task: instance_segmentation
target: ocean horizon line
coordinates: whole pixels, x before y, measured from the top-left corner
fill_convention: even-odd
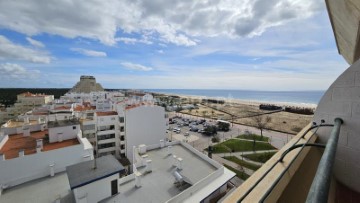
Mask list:
[[[145,91],[156,93],[180,95],[183,96],[190,96],[201,97],[214,98],[228,100],[234,99],[246,102],[252,101],[258,103],[280,103],[284,104],[295,105],[316,106],[319,102],[321,98],[325,91],[264,91],[242,90],[227,90],[199,89],[146,89]]]

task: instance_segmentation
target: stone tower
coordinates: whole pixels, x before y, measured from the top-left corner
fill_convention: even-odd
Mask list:
[[[76,83],[76,85],[68,92],[84,93],[88,93],[98,91],[104,91],[103,87],[98,83],[96,83],[96,81],[95,77],[91,76],[81,76],[80,79],[80,81]]]

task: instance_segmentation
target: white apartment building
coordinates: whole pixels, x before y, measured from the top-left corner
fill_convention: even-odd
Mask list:
[[[31,110],[36,107],[38,107],[51,102],[54,100],[54,96],[52,95],[37,94],[33,94],[29,92],[28,92],[17,95],[17,101],[12,107],[8,107],[5,111],[0,111],[0,124],[5,122],[16,117],[17,116]]]
[[[0,195],[2,190],[13,187],[20,184],[44,177],[53,176],[58,173],[63,172],[67,166],[93,159],[93,148],[86,138],[82,138],[82,134],[78,120],[70,120],[66,121],[48,122],[48,129],[43,129],[39,131],[30,132],[29,128],[23,129],[21,133],[18,134],[8,135],[1,133],[0,138]]]
[[[164,108],[159,106],[151,105],[133,105],[125,108],[125,125],[126,155],[130,161],[133,155],[132,148],[140,144],[150,145],[157,144],[161,140],[166,140],[166,120],[167,120]]]
[[[105,112],[96,112],[96,148],[95,146],[97,156],[102,156],[110,154],[120,157],[120,139],[119,141],[120,133],[120,126],[118,120],[118,116],[117,112],[113,111],[109,111]]]

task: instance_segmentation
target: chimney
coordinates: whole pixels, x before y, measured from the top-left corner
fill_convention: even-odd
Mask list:
[[[23,136],[26,137],[30,136],[30,127],[28,126],[23,126]]]
[[[160,146],[162,149],[165,145],[164,140],[160,140]]]
[[[55,173],[54,170],[55,163],[54,165],[54,163],[49,165],[50,169],[50,176],[53,177]]]
[[[177,156],[175,155],[173,155],[173,161],[172,159],[173,166],[177,166]]]
[[[24,123],[29,124],[27,123],[31,123],[29,122],[29,118],[30,117],[26,116],[24,118]]]
[[[0,154],[0,161],[4,161],[5,159],[5,154]]]
[[[145,172],[151,172],[152,170],[152,160],[146,160],[146,167]]]
[[[141,177],[140,173],[135,173],[135,187],[137,187],[137,188],[141,187]]]
[[[24,150],[22,149],[23,150],[19,150],[19,157],[23,157],[24,155]]]
[[[38,139],[37,138],[36,143],[37,148],[40,148],[41,151],[43,148],[43,139]]]
[[[180,158],[177,158],[178,163],[177,168],[180,170],[182,170],[182,165],[183,159],[179,157]]]
[[[172,153],[172,146],[168,146],[167,149],[168,155],[171,155]]]

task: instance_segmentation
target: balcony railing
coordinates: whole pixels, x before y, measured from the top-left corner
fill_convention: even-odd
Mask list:
[[[325,148],[325,150],[320,161],[318,168],[309,193],[308,194],[307,202],[327,202],[328,195],[332,172],[336,151],[339,134],[341,125],[343,121],[339,118],[335,118],[334,124],[326,124],[322,123],[318,125],[314,125],[308,129],[286,150],[283,153],[272,165],[268,167],[266,171],[260,175],[256,182],[247,188],[246,192],[244,191],[242,196],[238,199],[238,203],[244,201],[249,195],[267,176],[274,168],[280,164],[285,167],[281,173],[276,179],[272,181],[270,186],[262,196],[259,202],[265,202],[274,189],[278,184],[289,169],[297,159],[305,147],[318,147]],[[322,144],[313,143],[309,143],[313,138],[317,131],[321,127],[333,127],[331,134],[328,141],[326,145]],[[284,158],[288,153],[297,148],[301,148],[292,160],[285,166],[283,163]],[[316,129],[310,135],[305,143],[299,142],[304,139],[307,134],[314,129]]]
[[[311,186],[306,202],[312,203],[323,202],[328,202],[328,194],[330,186],[333,166],[336,153],[337,146],[340,130],[341,124],[343,123],[343,119],[337,118],[336,117],[334,127],[328,140],[325,150],[321,159],[314,179]]]

